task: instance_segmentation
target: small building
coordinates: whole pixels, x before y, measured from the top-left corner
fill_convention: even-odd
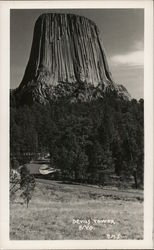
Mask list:
[[[39,160],[35,161],[31,161],[30,163],[25,164],[27,169],[28,169],[30,174],[33,175],[34,175],[35,178],[52,179],[59,179],[61,175],[61,170],[59,169],[55,169],[57,168],[50,167],[50,161],[48,160]],[[21,165],[20,170],[22,167]]]

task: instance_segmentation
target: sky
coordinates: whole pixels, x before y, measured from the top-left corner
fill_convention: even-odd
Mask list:
[[[38,17],[43,13],[55,12],[62,13],[72,13],[84,16],[94,21],[99,28],[101,41],[105,50],[110,70],[112,74],[114,81],[119,84],[123,84],[127,89],[133,98],[139,99],[144,97],[143,89],[144,71],[144,9],[68,9],[60,9],[56,10],[52,9],[44,10],[46,9],[17,9],[19,10],[12,9],[10,12],[10,87],[14,88],[18,87],[22,80],[30,54],[32,42],[34,25]]]

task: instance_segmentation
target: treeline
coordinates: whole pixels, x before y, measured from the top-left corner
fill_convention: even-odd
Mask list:
[[[50,152],[51,161],[51,165],[57,168],[61,169],[63,179],[81,182],[96,183],[103,184],[107,175],[114,175],[120,178],[122,182],[128,182],[133,178],[134,184],[136,188],[143,185],[144,145],[143,108],[144,104],[142,99],[138,102],[134,99],[129,102],[116,97],[113,95],[106,96],[102,99],[98,99],[94,101],[86,103],[72,103],[67,100],[62,100],[57,102],[52,102],[46,106],[37,103],[30,107],[28,106],[16,107],[12,105],[10,112],[10,152],[13,160],[15,157],[19,164],[24,164],[23,160],[20,156],[26,154],[27,158],[25,156],[24,161],[28,161],[32,158],[32,154],[39,152]]]

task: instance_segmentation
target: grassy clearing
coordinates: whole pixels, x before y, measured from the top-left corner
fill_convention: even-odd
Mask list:
[[[71,239],[75,240],[84,239],[106,239],[109,237],[124,239],[142,239],[143,235],[143,201],[142,192],[136,192],[132,193],[128,192],[121,192],[101,189],[77,185],[60,184],[52,181],[52,185],[37,183],[35,192],[32,200],[29,205],[28,210],[25,204],[23,204],[21,199],[17,198],[15,202],[10,204],[10,239],[15,240],[56,240]],[[90,228],[80,227],[78,226],[87,226],[87,222],[82,220],[89,220],[90,222],[89,226],[93,227],[91,231]],[[79,220],[80,224],[73,224],[73,219]],[[98,219],[101,221],[94,222],[94,219]],[[104,221],[100,219],[109,220],[113,221]]]

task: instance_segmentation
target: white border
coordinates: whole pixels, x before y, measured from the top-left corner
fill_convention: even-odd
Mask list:
[[[0,95],[1,93],[0,102],[0,146],[0,196],[1,200],[0,204],[0,249],[78,249],[146,249],[152,249],[152,245],[153,209],[152,211],[153,203],[153,142],[153,42],[153,2],[149,0],[143,1],[67,1],[42,1],[38,2],[34,1],[0,1],[0,33],[1,37],[0,44]],[[144,76],[144,91],[145,113],[145,172],[144,176],[145,184],[144,194],[145,198],[144,205],[144,240],[121,240],[117,241],[103,240],[80,240],[72,241],[74,240],[48,241],[9,241],[9,199],[8,201],[9,194],[8,185],[9,171],[8,172],[9,161],[9,90],[10,60],[9,55],[10,47],[9,43],[10,39],[10,27],[9,12],[11,8],[22,9],[35,9],[62,8],[60,9],[87,8],[144,8],[145,12],[145,44],[144,61],[145,65]]]

